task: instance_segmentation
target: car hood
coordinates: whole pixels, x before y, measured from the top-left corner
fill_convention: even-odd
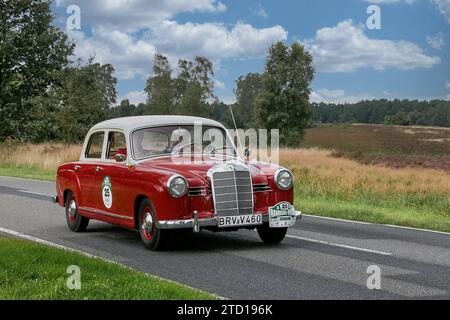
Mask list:
[[[232,163],[244,166],[248,168],[252,176],[253,182],[259,184],[267,184],[267,175],[273,175],[280,167],[276,165],[253,161],[246,161],[233,158],[229,158],[225,160],[221,158],[201,156],[195,157],[171,157],[169,156],[146,160],[140,163],[140,165],[149,170],[161,170],[169,173],[183,175],[189,182],[190,186],[201,186],[208,182],[207,174],[210,169],[216,166],[226,163]]]

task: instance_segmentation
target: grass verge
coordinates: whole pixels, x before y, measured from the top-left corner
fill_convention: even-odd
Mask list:
[[[295,189],[295,199],[296,207],[306,213],[351,220],[383,224],[388,224],[450,232],[450,173],[446,171],[412,168],[395,169],[382,166],[365,165],[349,159],[335,158],[330,151],[311,149],[298,149],[294,150],[281,150],[280,157],[284,165],[292,170],[296,178]]]
[[[88,299],[109,300],[182,300],[188,299],[201,300],[215,299],[210,294],[188,288],[181,285],[150,276],[143,273],[97,259],[86,257],[80,254],[72,252],[49,247],[31,242],[17,239],[0,237],[0,299],[25,300],[84,300]],[[69,290],[66,284],[69,276],[66,272],[67,268],[72,265],[79,266],[81,271],[81,290]]]
[[[0,176],[5,176],[21,178],[40,180],[49,181],[56,181],[56,174],[54,169],[44,169],[37,166],[29,166],[23,165],[19,166],[7,164],[3,164],[0,168]]]
[[[377,206],[372,206],[365,204],[343,202],[338,200],[322,199],[305,199],[297,196],[296,202],[305,214],[363,222],[394,225],[417,228],[446,232],[450,232],[450,218],[438,214],[420,211],[412,209],[398,208],[384,208]]]
[[[81,145],[71,145],[58,143],[28,144],[6,144],[0,144],[0,175],[41,180],[55,181],[56,171],[60,164],[70,162],[79,159],[81,149]]]

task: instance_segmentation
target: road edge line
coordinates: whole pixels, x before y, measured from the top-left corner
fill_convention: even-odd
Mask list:
[[[326,245],[336,247],[357,251],[375,254],[386,256],[394,256],[394,254],[393,253],[385,252],[377,250],[358,247],[353,246],[344,244],[342,244],[331,242],[320,240],[313,239],[287,234],[289,235],[286,235],[287,238],[299,240],[313,243]]]
[[[337,218],[321,216],[309,214],[304,213],[303,216],[306,217],[316,218],[320,219],[331,220],[341,222],[349,223],[366,225],[375,226],[381,226],[393,228],[397,228],[410,230],[415,231],[427,232],[445,235],[450,235],[450,232],[447,232],[434,230],[411,227],[396,225],[387,224],[373,223],[361,221],[350,220]]]

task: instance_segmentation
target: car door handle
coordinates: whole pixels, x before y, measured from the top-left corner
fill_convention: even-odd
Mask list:
[[[99,166],[97,166],[96,169],[97,172],[103,171],[103,168]]]
[[[77,171],[81,169],[81,166],[77,165],[75,165],[74,168],[75,171]]]

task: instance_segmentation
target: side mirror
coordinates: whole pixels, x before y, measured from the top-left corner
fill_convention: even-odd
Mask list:
[[[116,154],[115,157],[116,162],[120,162],[119,163],[127,161],[126,160],[126,155],[122,154]]]

